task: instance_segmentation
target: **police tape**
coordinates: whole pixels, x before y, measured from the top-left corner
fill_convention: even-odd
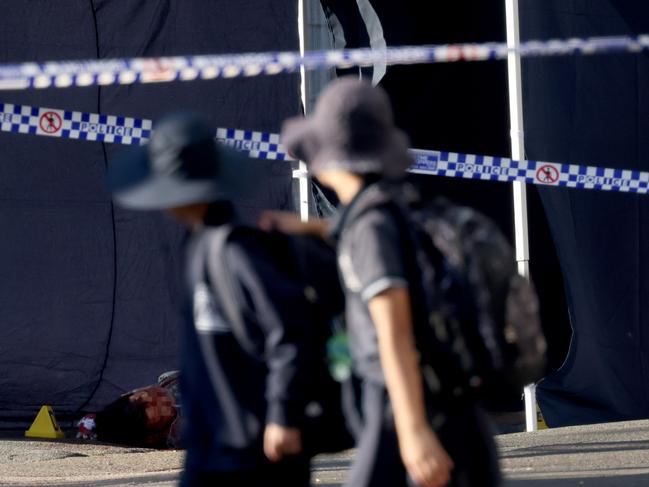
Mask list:
[[[516,181],[539,185],[643,194],[649,193],[649,172],[591,166],[534,161],[518,161],[500,157],[411,149],[414,161],[411,173],[487,181],[510,182]],[[15,133],[129,145],[142,145],[150,138],[153,128],[150,120],[11,104],[0,103],[0,131]],[[281,145],[279,134],[224,128],[218,128],[214,134],[218,141],[245,152],[251,157],[266,160],[293,160]]]
[[[55,61],[40,63],[0,64],[0,90],[15,90],[78,87],[106,85],[186,81],[270,75],[298,71],[302,65],[308,70],[330,68],[367,67],[379,62],[388,65],[498,60],[506,59],[510,53],[516,52],[525,57],[537,56],[586,55],[620,52],[639,52],[649,49],[649,34],[635,37],[603,37],[523,42],[518,48],[510,48],[504,43],[408,46],[373,49],[366,48],[345,50],[309,51],[302,55],[297,52],[250,53],[242,54],[184,56],[71,61]]]
[[[517,161],[508,158],[413,149],[412,153],[415,161],[409,172],[416,173],[485,181],[512,182],[516,181],[537,185],[644,194],[649,193],[649,172],[591,166],[535,161],[531,160]]]
[[[56,109],[4,103],[0,103],[0,131],[21,134],[26,134],[128,145],[143,145],[151,136],[153,124],[151,120]],[[218,128],[215,132],[216,139],[230,146],[248,153],[251,157],[269,160],[286,160],[288,156],[280,143],[278,134],[223,128]]]

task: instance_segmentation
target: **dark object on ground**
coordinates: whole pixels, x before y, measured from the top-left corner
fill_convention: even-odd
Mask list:
[[[176,448],[180,446],[180,409],[174,392],[178,385],[178,374],[166,377],[160,376],[159,385],[140,388],[123,395],[103,409],[95,414],[95,430],[96,438],[100,441],[125,445],[155,448]]]

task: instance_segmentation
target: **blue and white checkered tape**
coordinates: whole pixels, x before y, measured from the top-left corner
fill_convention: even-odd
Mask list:
[[[515,161],[507,158],[446,152],[411,149],[415,163],[409,170],[413,173],[487,181],[511,182],[518,181],[528,184],[644,194],[649,193],[649,172],[589,166],[533,161]],[[152,124],[151,120],[61,110],[0,103],[0,131],[22,134],[26,134],[129,145],[140,145],[146,142],[152,133]],[[220,128],[215,133],[216,140],[248,153],[253,158],[269,160],[292,160],[281,144],[279,135],[255,131]]]
[[[78,87],[106,85],[187,81],[270,75],[298,71],[302,65],[308,70],[336,67],[371,66],[377,62],[392,65],[498,60],[506,59],[509,54],[515,52],[523,57],[544,56],[586,55],[621,52],[637,53],[649,49],[649,34],[635,37],[603,37],[583,39],[564,39],[522,42],[517,48],[510,48],[504,43],[404,46],[375,49],[366,48],[341,50],[298,52],[278,52],[164,57],[151,58],[95,59],[77,61],[53,61],[41,63],[0,64],[0,90],[17,90]]]
[[[126,117],[112,116],[63,110],[0,103],[0,131],[74,139],[115,143],[130,145],[139,145],[145,142],[150,136],[152,128],[152,121]]]
[[[286,160],[290,159],[286,152],[280,143],[280,138],[279,134],[274,134],[261,132],[232,129],[219,128],[216,132],[216,139],[228,145],[237,149],[248,153],[250,157],[269,160]]]
[[[517,181],[537,185],[645,194],[649,193],[649,172],[581,165],[535,161],[516,161],[509,158],[411,149],[415,161],[410,171],[414,173],[487,181],[510,182]]]
[[[146,142],[152,134],[152,120],[113,116],[56,109],[0,103],[0,131],[22,134],[27,134],[130,145],[140,145]],[[287,156],[279,141],[279,135],[252,131],[220,128],[216,130],[215,137],[223,143],[248,153],[251,157],[270,160],[286,160]]]

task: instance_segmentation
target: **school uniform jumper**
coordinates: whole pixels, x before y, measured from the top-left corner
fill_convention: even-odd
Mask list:
[[[186,275],[189,295],[183,337],[181,387],[185,423],[183,441],[187,449],[185,468],[181,482],[182,487],[263,485],[280,487],[305,486],[309,485],[309,459],[306,455],[289,456],[277,463],[270,463],[263,454],[263,433],[267,422],[289,427],[300,427],[303,421],[305,372],[303,365],[306,348],[302,346],[305,310],[302,288],[279,275],[269,250],[254,232],[234,232],[224,248],[229,270],[244,299],[242,312],[247,335],[255,345],[256,357],[245,351],[235,337],[212,286],[215,279],[219,278],[210,264],[210,253],[214,250],[215,226],[232,223],[231,212],[227,205],[216,205],[209,211],[205,227],[193,236],[188,246]],[[202,357],[195,325],[211,328],[215,355],[215,372],[211,379]]]

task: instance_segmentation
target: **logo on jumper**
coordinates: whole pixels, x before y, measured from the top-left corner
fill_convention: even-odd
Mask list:
[[[204,282],[199,282],[195,287],[193,295],[194,325],[197,331],[201,333],[207,333],[211,334],[220,333],[227,333],[231,331],[231,327],[221,316],[217,309],[213,295],[208,285]]]
[[[538,168],[536,175],[536,180],[541,183],[551,185],[556,184],[559,180],[560,175],[558,169],[552,165],[547,164]]]
[[[47,134],[56,134],[61,129],[62,125],[62,119],[60,115],[55,112],[49,111],[42,114],[39,120],[39,126],[42,131]]]

